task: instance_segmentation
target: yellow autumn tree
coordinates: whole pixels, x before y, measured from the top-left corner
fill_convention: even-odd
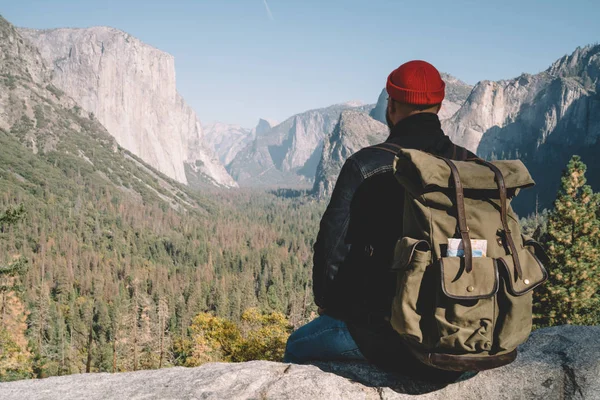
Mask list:
[[[193,320],[190,326],[191,336],[191,342],[179,345],[187,348],[187,356],[185,361],[185,365],[191,367],[200,365],[208,362],[231,361],[233,356],[241,342],[241,334],[238,326],[232,322],[222,318],[214,316],[208,313],[199,313]]]
[[[241,362],[255,360],[281,361],[284,354],[286,342],[291,330],[291,325],[285,316],[280,313],[263,313],[255,308],[244,310],[239,324],[207,313],[200,313],[194,318],[190,327],[191,339],[178,339],[174,344],[174,351],[184,360],[183,364],[189,367],[193,367],[209,362]]]
[[[234,361],[241,362],[255,360],[281,361],[284,355],[286,343],[291,331],[291,325],[285,316],[278,312],[268,313],[270,314],[262,313],[256,308],[250,308],[245,311],[241,318],[241,327],[243,339],[241,345],[237,347],[237,352],[234,356]]]

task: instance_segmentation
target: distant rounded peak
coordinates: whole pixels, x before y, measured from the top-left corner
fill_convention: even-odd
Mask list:
[[[365,105],[365,103],[359,100],[352,100],[339,104],[341,105],[351,107],[360,107]]]
[[[458,85],[469,87],[473,87],[473,86],[449,74],[444,72],[441,72],[440,74],[442,78],[447,84]]]

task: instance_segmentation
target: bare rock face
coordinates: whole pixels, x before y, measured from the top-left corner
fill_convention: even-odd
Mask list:
[[[473,88],[474,87],[446,73],[441,73],[442,78],[446,84],[446,95],[439,114],[441,120],[447,119],[451,117],[457,112],[467,99]],[[375,119],[385,124],[386,124],[386,120],[385,116],[387,105],[388,94],[384,87],[379,97],[376,107],[371,111],[370,115]]]
[[[325,139],[321,159],[316,174],[313,192],[318,198],[328,198],[333,191],[337,177],[346,159],[356,152],[365,147],[384,142],[389,134],[389,130],[387,126],[369,116],[368,114],[353,110],[347,110],[342,112],[340,119],[333,132],[329,137]]]
[[[461,109],[450,119],[443,122],[444,131],[457,143],[485,158],[493,159],[520,158],[530,170],[537,183],[536,188],[526,190],[516,198],[516,210],[522,213],[533,212],[538,197],[540,207],[549,207],[554,199],[559,185],[561,172],[573,154],[579,154],[588,166],[588,180],[597,189],[600,184],[600,163],[597,154],[600,149],[600,101],[598,97],[600,86],[600,44],[577,49],[573,54],[561,58],[545,71],[536,75],[524,74],[514,79],[495,82],[485,81],[478,83]]]
[[[477,374],[465,374],[451,382],[435,383],[383,371],[366,364],[340,363],[318,363],[314,365],[294,365],[260,361],[236,364],[208,364],[198,368],[177,368],[116,374],[98,374],[76,375],[0,384],[0,394],[3,400],[19,400],[124,399],[291,399],[295,400],[314,399],[366,399],[491,400],[510,399],[535,400],[540,399],[551,400],[600,399],[600,327],[564,326],[536,331],[527,343],[521,347],[519,356],[515,362],[507,366]]]
[[[119,144],[168,176],[182,183],[187,183],[186,164],[189,170],[206,176],[207,180],[217,185],[229,187],[236,185],[222,165],[204,142],[202,127],[195,113],[177,92],[176,88],[174,58],[170,55],[145,44],[124,32],[109,27],[96,27],[87,29],[20,30],[21,34],[32,42],[39,50],[43,58],[52,70],[52,83],[80,104],[83,109],[93,114],[116,139]]]
[[[365,110],[373,106],[363,106],[352,102],[332,106],[322,109],[311,110],[294,116],[275,126],[257,135],[255,139],[242,150],[228,166],[228,170],[241,186],[273,187],[277,186],[292,187],[311,187],[313,182],[322,151],[323,141],[333,130],[338,121],[342,111],[348,109]]]

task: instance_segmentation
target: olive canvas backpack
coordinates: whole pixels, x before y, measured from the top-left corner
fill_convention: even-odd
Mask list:
[[[548,278],[542,262],[545,256],[540,244],[522,236],[518,219],[510,205],[511,200],[520,190],[535,185],[522,161],[514,160],[489,162],[476,158],[460,161],[453,161],[420,151],[397,148],[394,163],[394,176],[404,189],[403,236],[397,241],[392,269],[397,275],[396,293],[392,304],[391,323],[415,356],[426,365],[440,369],[459,371],[476,371],[499,367],[515,360],[518,346],[527,340],[532,328],[532,291]]]

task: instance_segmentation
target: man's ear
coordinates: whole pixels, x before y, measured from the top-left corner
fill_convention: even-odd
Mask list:
[[[436,110],[436,114],[440,114],[438,113],[440,112],[442,107],[442,103],[441,103],[437,105]]]
[[[388,102],[387,107],[390,114],[392,114],[396,112],[396,105],[394,100],[390,97],[388,97]]]

